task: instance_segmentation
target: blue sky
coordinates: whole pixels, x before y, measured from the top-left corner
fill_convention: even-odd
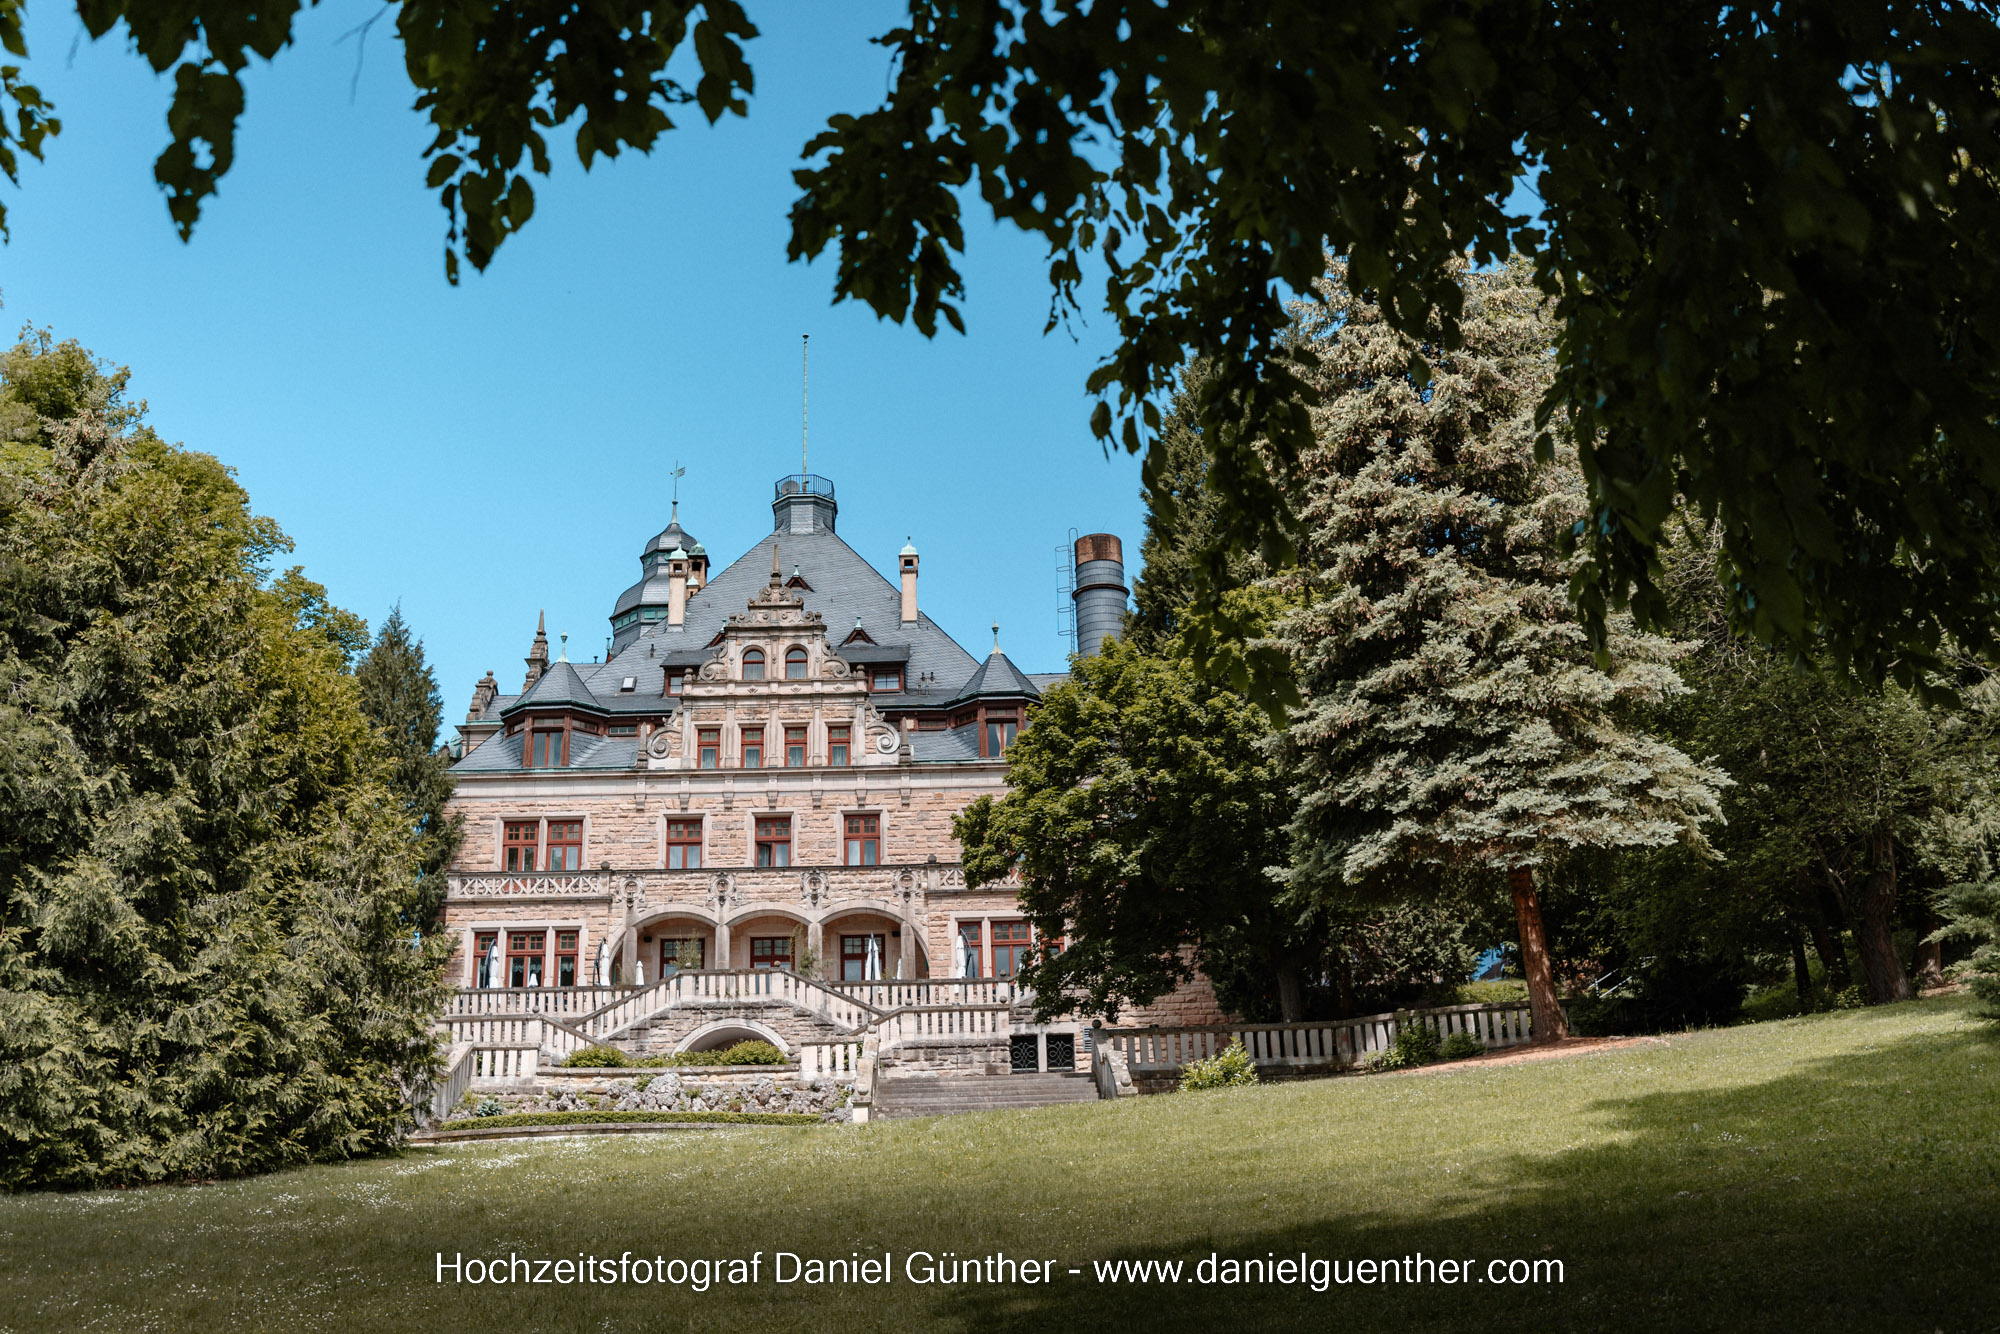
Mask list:
[[[1108,322],[1046,337],[1045,258],[1030,240],[969,216],[967,335],[929,339],[832,300],[832,261],[788,266],[783,257],[799,149],[833,112],[866,110],[885,91],[886,58],[867,38],[895,24],[896,3],[760,5],[766,35],[748,48],[760,89],[748,116],[710,129],[692,108],[658,151],[581,171],[571,155],[537,191],[537,217],[488,270],[451,289],[442,277],[443,214],[423,185],[424,128],[390,34],[375,32],[360,64],[349,32],[378,7],[335,0],[302,16],[296,46],[251,74],[236,162],[190,245],[178,241],[151,176],[170,88],[115,36],[93,45],[66,6],[37,7],[27,76],[56,101],[64,132],[7,196],[13,241],[0,251],[0,319],[47,325],[131,370],[157,430],[234,466],[258,510],[281,522],[309,575],[374,625],[399,599],[437,667],[449,724],[461,718],[475,678],[488,667],[515,690],[539,608],[581,661],[602,651],[612,599],[637,576],[640,545],[667,520],[669,469],[683,463],[682,519],[718,559],[732,559],[770,528],[771,481],[799,467],[799,335],[812,333],[812,469],[835,479],[845,540],[887,573],[908,533],[922,552],[925,610],[977,654],[997,618],[1006,650],[1024,670],[1059,669],[1054,552],[1069,530],[1118,532],[1134,559],[1141,527],[1137,460],[1105,457],[1088,432],[1084,377],[1110,343]]]

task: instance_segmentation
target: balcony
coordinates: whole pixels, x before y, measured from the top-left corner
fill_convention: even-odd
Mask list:
[[[687,902],[725,893],[731,898],[805,895],[808,902],[893,897],[906,893],[949,893],[966,889],[964,871],[958,863],[926,863],[868,866],[712,867],[693,870],[612,870],[536,873],[494,871],[448,873],[447,901],[523,898],[609,898],[620,895],[640,900]],[[1002,883],[1018,885],[1017,873]]]

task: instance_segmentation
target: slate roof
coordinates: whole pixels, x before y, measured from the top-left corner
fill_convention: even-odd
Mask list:
[[[972,699],[1001,697],[1039,699],[1040,691],[997,647],[987,659],[950,700],[954,704]]]
[[[630,770],[636,766],[638,759],[638,742],[636,736],[597,737],[572,733],[569,771],[584,769],[607,770]],[[455,772],[498,772],[521,771],[524,734],[494,735],[453,766]]]
[[[532,687],[516,698],[501,712],[503,717],[530,707],[578,706],[593,709],[602,709],[602,704],[572,663],[560,659],[548,667]]]
[[[774,531],[717,574],[688,600],[684,626],[674,630],[661,622],[641,623],[622,635],[608,664],[583,664],[578,669],[600,701],[615,690],[621,676],[640,674],[642,695],[650,688],[657,701],[663,665],[694,665],[708,658],[707,646],[732,614],[743,612],[752,596],[768,583],[774,542],[784,568],[797,564],[811,589],[795,591],[807,609],[822,614],[835,645],[851,631],[857,615],[874,646],[854,645],[856,662],[906,661],[906,685],[929,671],[935,684],[931,691],[875,696],[878,707],[939,706],[980,667],[977,661],[925,614],[909,626],[901,623],[901,590],[832,531],[821,530],[808,533]],[[637,604],[636,584],[615,605],[614,616]]]
[[[1045,691],[1051,687],[1067,682],[1070,674],[1066,672],[1060,673],[1026,673],[1027,679],[1040,691]]]

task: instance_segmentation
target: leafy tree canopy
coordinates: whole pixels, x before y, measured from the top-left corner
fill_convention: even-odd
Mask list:
[[[1731,625],[1785,648],[1818,634],[1834,670],[1921,686],[1950,641],[1978,655],[1996,648],[1991,582],[2000,570],[2000,456],[1993,361],[2000,334],[2000,26],[1991,0],[1835,0],[1664,8],[1641,0],[1490,0],[1477,4],[1067,0],[1031,5],[912,0],[907,23],[882,36],[893,74],[881,106],[831,120],[797,175],[791,255],[838,249],[837,293],[925,331],[961,323],[963,214],[968,199],[1048,243],[1053,322],[1082,307],[1086,274],[1100,273],[1119,345],[1092,377],[1097,435],[1147,457],[1149,486],[1168,497],[1161,406],[1190,358],[1207,363],[1200,410],[1220,519],[1205,557],[1219,594],[1234,553],[1288,560],[1301,530],[1276,471],[1311,443],[1306,387],[1284,355],[1285,295],[1308,289],[1330,247],[1411,347],[1413,374],[1463,340],[1456,258],[1528,253],[1559,314],[1542,414],[1570,424],[1588,496],[1570,536],[1588,553],[1573,589],[1596,648],[1606,649],[1610,611],[1630,600],[1643,628],[1663,615],[1655,555],[1665,519],[1682,503],[1720,521]],[[417,105],[434,126],[426,177],[447,214],[445,269],[484,265],[535,209],[530,176],[548,173],[559,131],[583,162],[653,145],[690,103],[708,120],[745,112],[755,83],[743,47],[758,31],[737,0],[527,0],[501,7],[409,0],[394,10]],[[94,38],[118,29],[174,88],[156,174],[184,236],[232,161],[245,66],[288,45],[300,0],[78,0]],[[59,124],[17,65],[0,68],[0,167],[11,176]],[[1515,182],[1534,172],[1545,209],[1531,220],[1504,211]],[[0,45],[23,56],[22,0],[0,0]]]

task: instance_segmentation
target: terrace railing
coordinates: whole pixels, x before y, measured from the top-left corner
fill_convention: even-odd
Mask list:
[[[1158,1075],[1176,1072],[1192,1062],[1213,1057],[1239,1039],[1255,1065],[1273,1069],[1352,1066],[1390,1048],[1406,1025],[1422,1025],[1446,1037],[1454,1033],[1470,1033],[1490,1049],[1521,1045],[1530,1040],[1528,1008],[1524,1003],[1456,1006],[1392,1012],[1349,1019],[1292,1023],[1130,1028],[1093,1028],[1094,1047],[1116,1051],[1133,1074]]]
[[[1010,979],[972,978],[848,981],[828,982],[830,986],[882,1012],[913,1007],[976,1005],[1009,1005],[1030,1000],[1033,994]]]

